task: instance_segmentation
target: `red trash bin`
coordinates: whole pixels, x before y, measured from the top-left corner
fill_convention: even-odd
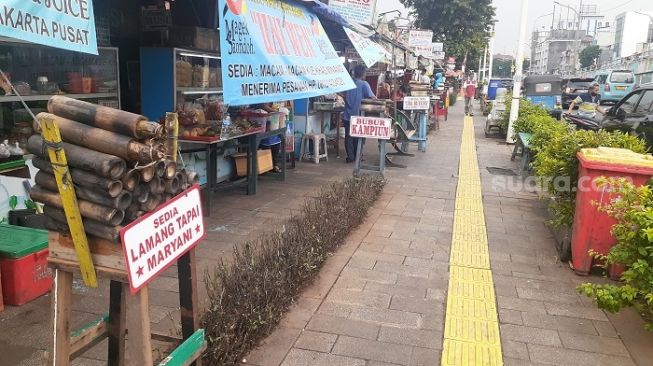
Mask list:
[[[597,204],[608,204],[616,195],[597,187],[595,182],[598,177],[627,177],[636,185],[644,185],[653,174],[653,157],[635,153],[626,149],[598,147],[598,148],[582,149],[577,155],[580,162],[579,167],[579,179],[576,196],[576,204],[571,243],[573,268],[577,274],[588,275],[595,261],[588,253],[589,249],[602,254],[607,254],[616,243],[616,239],[611,235],[611,228],[617,222],[604,212],[598,211]],[[609,275],[614,278],[619,278],[623,269],[619,266],[610,266]]]
[[[0,225],[0,266],[2,290],[5,304],[12,305],[22,305],[46,293],[50,290],[52,282],[52,275],[47,263],[48,253],[48,231],[9,225]]]

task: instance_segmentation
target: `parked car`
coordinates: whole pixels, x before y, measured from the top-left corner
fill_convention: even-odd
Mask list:
[[[602,129],[610,131],[618,130],[635,134],[644,139],[649,147],[653,147],[653,85],[650,84],[641,86],[627,95],[607,112],[605,119],[600,124]]]
[[[600,86],[601,103],[615,103],[619,101],[635,88],[635,80],[634,73],[630,70],[600,70],[596,75],[594,79]]]
[[[571,102],[575,99],[581,94],[587,92],[589,87],[595,79],[591,78],[571,78],[569,79],[563,79],[562,84],[562,106],[563,110],[568,109]]]

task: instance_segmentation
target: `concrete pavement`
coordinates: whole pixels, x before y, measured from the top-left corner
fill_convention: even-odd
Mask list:
[[[326,263],[314,285],[305,291],[274,333],[242,361],[246,364],[260,366],[277,365],[435,365],[441,363],[445,323],[448,316],[446,308],[450,271],[450,251],[452,242],[463,118],[460,106],[455,106],[440,131],[430,136],[427,152],[401,161],[409,166],[404,170],[388,169],[388,186],[366,221]],[[514,176],[517,163],[510,163],[511,148],[500,140],[483,137],[483,117],[476,117],[474,130],[491,273],[496,300],[494,311],[499,320],[501,352],[498,357],[488,357],[488,364],[502,360],[505,365],[644,365],[650,361],[653,336],[640,332],[637,339],[621,335],[641,328],[643,324],[636,314],[625,324],[606,314],[576,292],[575,287],[583,281],[604,279],[579,277],[557,258],[553,236],[545,225],[546,209],[536,194],[525,189],[513,189],[522,179]],[[478,365],[482,356],[449,351],[460,358],[447,364]],[[472,346],[484,345],[488,335],[481,334]]]

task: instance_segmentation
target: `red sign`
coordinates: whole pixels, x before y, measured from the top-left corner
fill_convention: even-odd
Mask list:
[[[352,116],[350,126],[350,133],[351,137],[368,138],[386,140],[390,140],[392,129],[392,120],[388,118]]]
[[[195,185],[162,205],[156,210],[138,219],[121,230],[121,239],[126,260],[131,292],[136,293],[145,285],[206,237],[204,225],[199,185]]]

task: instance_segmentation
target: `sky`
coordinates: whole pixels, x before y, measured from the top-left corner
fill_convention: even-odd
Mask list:
[[[519,19],[521,15],[521,0],[492,0],[496,9],[496,17],[498,21],[496,28],[495,53],[516,55],[519,39]],[[630,10],[644,10],[653,11],[653,0],[583,0],[583,4],[594,4],[598,6],[599,12],[606,16],[608,21],[613,22],[615,16],[622,12]],[[552,17],[545,15],[553,11],[554,0],[530,0],[528,11],[527,36],[526,44],[530,44],[530,35],[536,25],[540,27],[551,23]],[[405,14],[405,9],[398,0],[377,0],[377,13],[397,9],[402,10]],[[574,7],[579,6],[581,0],[557,0],[561,3]]]

